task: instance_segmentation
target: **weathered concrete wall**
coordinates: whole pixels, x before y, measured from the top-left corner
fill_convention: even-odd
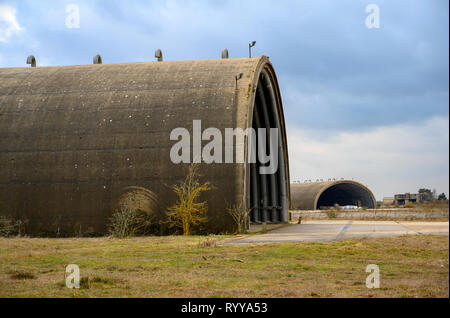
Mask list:
[[[449,218],[449,212],[425,212],[403,211],[374,211],[366,210],[364,211],[351,212],[349,211],[332,211],[333,218],[340,219],[440,219]],[[330,214],[325,211],[293,211],[295,210],[289,212],[291,221],[296,222],[301,217],[304,219],[330,219]]]
[[[255,93],[261,71],[266,70],[270,75],[278,98],[286,164],[286,175],[289,175],[284,120],[277,80],[272,66],[266,57],[255,58],[90,65],[74,66],[0,69],[0,214],[27,221],[29,234],[52,235],[58,231],[62,235],[105,232],[107,219],[115,207],[118,199],[128,187],[142,187],[156,193],[160,213],[176,202],[176,197],[170,187],[184,178],[188,169],[187,164],[173,164],[170,160],[170,148],[175,142],[168,139],[173,128],[184,127],[192,133],[192,121],[202,119],[202,128],[217,127],[224,133],[224,128],[251,128]],[[201,164],[202,181],[211,181],[214,189],[201,197],[209,203],[208,232],[220,232],[232,230],[234,226],[232,219],[226,212],[227,205],[242,203],[248,207],[250,185],[249,164]],[[236,84],[235,75],[243,72],[243,77]]]

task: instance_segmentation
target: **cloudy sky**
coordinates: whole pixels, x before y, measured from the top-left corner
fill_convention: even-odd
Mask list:
[[[153,61],[155,49],[162,48],[166,60],[203,59],[218,58],[222,48],[227,47],[232,58],[248,56],[248,41],[257,40],[253,55],[268,55],[275,67],[281,88],[288,133],[291,180],[342,178],[353,178],[369,186],[378,199],[402,192],[416,192],[418,188],[425,187],[449,194],[449,33],[449,2],[445,0],[407,0],[252,1],[247,0],[187,1],[26,1],[0,0],[0,67],[26,66],[26,56],[34,54],[39,65],[60,65],[91,64],[93,55],[100,52],[104,63]],[[368,28],[366,6],[375,3],[379,9],[379,28]],[[79,28],[70,15],[71,3],[79,7]]]

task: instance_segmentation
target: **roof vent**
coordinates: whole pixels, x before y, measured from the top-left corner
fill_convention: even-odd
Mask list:
[[[31,67],[36,67],[36,60],[34,56],[33,55],[29,55],[27,58],[27,62],[26,63],[31,65]]]
[[[163,60],[163,55],[161,50],[159,49],[158,48],[155,52],[155,59],[156,57],[158,62],[164,61]]]
[[[102,59],[100,55],[98,54],[94,56],[93,60],[93,64],[102,64]]]
[[[222,51],[222,59],[228,59],[229,57],[229,53],[227,48],[224,48]]]

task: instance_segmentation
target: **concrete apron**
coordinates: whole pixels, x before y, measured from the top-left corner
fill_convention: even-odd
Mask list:
[[[361,238],[365,237],[370,238],[393,236],[426,234],[449,235],[449,222],[427,222],[405,221],[369,221],[347,220],[310,220],[308,221],[303,221],[302,224],[289,224],[279,228],[272,230],[264,234],[249,236],[224,242],[224,245],[230,245],[256,243],[296,242],[307,241],[335,241],[354,238]]]

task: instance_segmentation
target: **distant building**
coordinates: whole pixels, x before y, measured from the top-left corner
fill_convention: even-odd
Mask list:
[[[382,204],[386,206],[390,205],[394,205],[394,197],[384,197],[382,203]]]
[[[431,193],[419,193],[413,194],[409,193],[405,193],[403,194],[396,194],[394,197],[394,204],[397,205],[403,205],[409,202],[416,203],[422,203],[432,201],[433,198]]]

